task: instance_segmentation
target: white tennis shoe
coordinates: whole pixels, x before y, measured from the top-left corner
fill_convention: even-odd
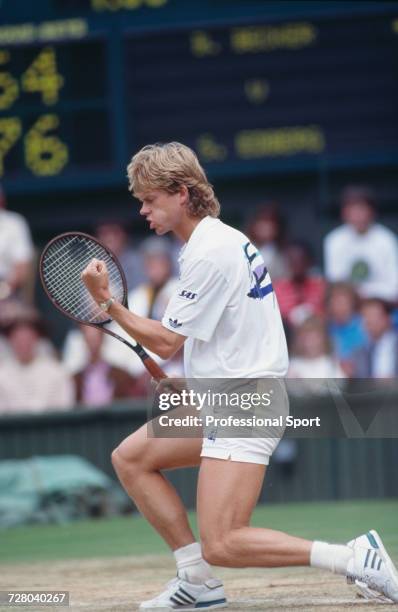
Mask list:
[[[142,602],[138,610],[144,612],[170,612],[178,610],[186,611],[209,610],[226,607],[227,603],[222,583],[220,580],[213,578],[207,580],[202,584],[196,584],[190,583],[178,577],[176,577],[168,583],[165,590],[158,596],[153,599]]]
[[[356,585],[360,595],[365,598],[375,600],[386,603],[398,603],[398,572],[384,547],[380,537],[376,531],[372,530],[367,533],[356,538],[347,544],[353,551],[353,556],[348,563],[347,574],[347,582]]]

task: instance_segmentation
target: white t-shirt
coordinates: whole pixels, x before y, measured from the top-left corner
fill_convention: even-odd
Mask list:
[[[185,377],[200,378],[237,378],[271,376],[285,376],[288,366],[288,356],[285,336],[277,301],[270,278],[261,255],[244,234],[212,217],[206,217],[197,225],[180,255],[180,279],[177,289],[171,298],[162,321],[163,326],[187,337],[184,346]]]
[[[0,365],[0,413],[41,412],[47,410],[65,409],[73,407],[75,400],[75,391],[73,382],[64,367],[56,361],[48,357],[37,357],[31,363],[24,365],[15,360],[11,359],[6,363]]]
[[[373,365],[373,369],[372,376],[375,378],[394,378],[396,373],[397,347],[397,338],[395,332],[391,330],[385,333],[378,341],[375,345],[373,351],[373,357],[372,361]]]
[[[14,265],[20,263],[27,262],[33,257],[33,246],[30,231],[27,223],[23,217],[17,213],[4,210],[0,210],[0,279],[6,279],[12,271]]]
[[[345,378],[345,375],[342,369],[336,360],[331,355],[323,355],[315,358],[295,357],[291,358],[288,376],[291,378],[315,378],[319,378],[323,379],[330,378]]]
[[[325,239],[324,250],[325,273],[328,280],[333,282],[340,281],[352,282],[358,285],[359,293],[364,297],[377,297],[388,300],[396,300],[398,296],[398,243],[397,239],[392,231],[380,224],[373,224],[366,233],[360,234],[350,225],[345,224],[337,228],[328,234]]]

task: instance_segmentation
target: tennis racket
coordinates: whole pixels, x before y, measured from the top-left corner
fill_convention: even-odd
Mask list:
[[[167,378],[166,374],[147,353],[142,346],[132,338],[130,342],[106,327],[112,320],[109,314],[103,311],[94,300],[81,279],[81,274],[90,261],[94,258],[104,261],[108,269],[110,293],[120,303],[128,309],[127,292],[127,285],[124,273],[115,255],[96,239],[84,233],[78,232],[68,232],[57,236],[48,243],[44,249],[40,259],[40,276],[43,287],[49,298],[56,308],[60,310],[64,315],[78,323],[96,327],[125,344],[137,354],[152,377],[157,381]]]

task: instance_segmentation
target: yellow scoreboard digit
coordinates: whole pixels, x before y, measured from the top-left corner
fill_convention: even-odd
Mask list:
[[[25,167],[34,175],[41,176],[47,176],[59,174],[67,164],[69,156],[67,145],[58,138],[53,132],[58,129],[60,122],[58,114],[49,114],[39,115],[33,125],[24,133],[22,117],[15,116],[14,106],[23,94],[39,94],[41,104],[48,106],[56,105],[60,98],[60,91],[64,84],[64,77],[58,73],[55,47],[47,46],[38,51],[32,62],[22,74],[11,74],[7,67],[11,61],[13,51],[8,49],[0,50],[0,66],[4,69],[0,73],[0,111],[12,110],[13,116],[0,117],[0,176],[5,175],[5,159],[20,138],[23,138]]]
[[[0,110],[5,110],[12,106],[15,101],[19,95],[19,86],[18,82],[9,72],[5,71],[0,71]],[[6,65],[9,61],[10,57],[10,54],[8,50],[0,50],[0,66]]]
[[[24,91],[32,93],[37,91],[41,94],[43,103],[47,105],[52,105],[57,103],[59,99],[59,93],[64,84],[64,78],[57,72],[56,55],[53,47],[46,47],[41,51],[21,77],[21,84]]]
[[[5,118],[0,118],[0,176],[3,176],[4,172],[4,159],[9,151],[18,140],[22,132],[22,127],[21,120],[17,117],[9,117]]]
[[[24,143],[26,164],[33,174],[40,176],[50,176],[58,174],[63,170],[68,161],[68,147],[58,138],[50,133],[59,127],[59,119],[57,115],[53,114],[48,114],[40,117],[25,136]]]

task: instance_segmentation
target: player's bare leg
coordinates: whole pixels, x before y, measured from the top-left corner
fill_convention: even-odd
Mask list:
[[[170,582],[162,593],[153,599],[143,602],[140,606],[140,610],[174,610],[176,605],[186,608],[188,603],[193,606],[199,604],[202,609],[213,609],[226,606],[226,601],[222,583],[214,577],[211,569],[207,562],[203,559],[200,544],[196,541],[189,524],[186,511],[174,488],[166,478],[161,474],[160,470],[199,465],[202,438],[151,438],[145,425],[122,442],[112,455],[112,462],[122,484],[141,512],[165,540],[173,550],[177,568],[177,577]]]
[[[203,457],[201,465],[198,488],[198,514],[203,553],[209,563],[229,567],[272,567],[292,565],[309,565],[312,542],[271,529],[250,527],[249,522],[260,493],[266,468],[260,464],[227,461]]]
[[[271,567],[308,565],[346,576],[349,583],[356,583],[364,597],[398,603],[398,572],[384,547],[380,537],[374,530],[356,538],[346,545],[321,542],[313,542],[270,529],[249,527],[249,523],[252,511],[257,501],[262,485],[265,467],[257,464],[249,463],[241,463],[210,458],[202,458],[198,489],[198,516],[204,558],[211,564],[232,567]]]
[[[128,494],[145,517],[153,526],[173,550],[194,542],[195,538],[189,525],[186,511],[175,489],[160,471],[174,468],[195,466],[199,464],[202,438],[156,438],[148,436],[147,425],[145,425],[124,440],[112,453],[112,463],[120,481]]]

